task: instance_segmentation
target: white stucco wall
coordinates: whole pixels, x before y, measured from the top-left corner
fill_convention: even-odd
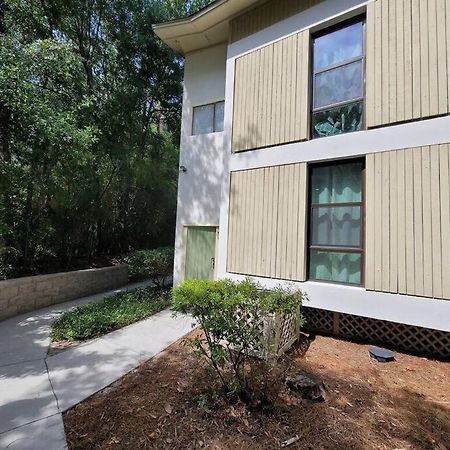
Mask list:
[[[225,152],[223,146],[223,133],[213,133],[202,135],[192,136],[192,107],[224,100],[225,96],[226,61],[227,45],[223,44],[186,55],[185,68],[180,155],[180,166],[185,166],[188,171],[179,173],[177,218],[175,249],[174,283],[178,284],[183,277],[185,256],[184,252],[185,238],[184,227],[188,225],[201,225],[218,226],[220,213],[221,182],[223,174],[223,160]]]

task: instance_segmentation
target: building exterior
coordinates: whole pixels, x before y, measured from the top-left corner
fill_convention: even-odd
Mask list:
[[[450,357],[450,4],[449,0],[218,0],[191,17],[155,26],[155,31],[166,43],[186,57],[174,279],[177,284],[187,277],[252,278],[269,288],[280,284],[298,287],[309,295],[305,310],[310,328],[342,335],[384,341],[409,350],[425,351]]]

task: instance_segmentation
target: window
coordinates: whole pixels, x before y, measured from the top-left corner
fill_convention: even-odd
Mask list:
[[[364,21],[360,20],[317,36],[313,40],[313,97],[312,130],[314,138],[328,136],[361,130],[363,126],[364,96]]]
[[[222,132],[224,128],[224,101],[196,107],[193,108],[193,123],[192,134],[195,135],[216,132]]]
[[[363,200],[362,177],[364,166],[363,161],[352,161],[312,166],[310,173],[310,222],[309,245],[309,279],[360,285],[362,284],[363,238]]]

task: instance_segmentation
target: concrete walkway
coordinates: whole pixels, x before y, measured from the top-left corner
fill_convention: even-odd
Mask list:
[[[67,448],[61,413],[112,383],[139,365],[141,361],[149,359],[192,330],[192,319],[188,317],[172,317],[171,311],[165,310],[146,320],[116,331],[53,356],[47,357],[51,324],[63,311],[91,302],[112,293],[143,286],[139,284],[122,289],[50,307],[0,322],[0,449],[41,450],[61,450]]]

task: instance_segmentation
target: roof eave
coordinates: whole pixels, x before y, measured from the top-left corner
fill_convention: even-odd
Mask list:
[[[157,36],[159,37],[174,50],[184,55],[190,52],[222,43],[228,41],[229,29],[229,22],[233,18],[262,0],[217,0],[196,13],[188,17],[154,25],[152,27]]]

